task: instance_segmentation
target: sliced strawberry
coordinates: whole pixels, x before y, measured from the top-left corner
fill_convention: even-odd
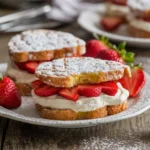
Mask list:
[[[127,4],[127,0],[111,0],[114,4],[121,5],[122,5],[126,6]]]
[[[132,68],[132,77],[128,78],[130,77],[124,77],[118,81],[121,83],[123,87],[129,91],[130,95],[130,97],[136,97],[139,93],[143,87],[146,81],[146,80],[143,70],[137,67],[136,66],[133,70]]]
[[[108,82],[105,82],[100,84],[101,88],[102,88],[102,92],[108,95],[113,96],[117,93],[118,89],[118,86],[116,82],[112,81]]]
[[[108,31],[112,31],[116,29],[121,25],[122,21],[122,19],[118,17],[103,17],[101,21],[101,23],[104,29]]]
[[[102,88],[100,86],[96,85],[79,85],[78,87],[79,93],[81,96],[92,97],[96,97],[100,95]]]
[[[150,22],[150,17],[148,18],[144,18],[144,21]]]
[[[51,86],[46,85],[44,86],[43,86],[39,88],[34,89],[34,93],[39,96],[42,97],[46,97],[51,96],[58,93],[59,89],[60,88],[49,87]]]
[[[124,64],[124,61],[120,56],[118,52],[111,49],[106,49],[108,50],[101,50],[97,57],[98,58],[105,60],[110,60],[119,62]]]
[[[19,69],[24,70],[26,70],[26,65],[25,67],[26,62],[15,62],[15,63]]]
[[[45,83],[43,83],[39,80],[36,80],[32,82],[32,85],[33,89],[38,88],[42,85]]]
[[[68,99],[75,101],[77,101],[79,97],[78,90],[78,88],[76,87],[67,89],[62,89],[58,92],[60,93],[58,94]]]
[[[29,73],[34,74],[37,67],[39,65],[38,62],[27,62],[25,65],[26,68]]]
[[[92,57],[96,57],[101,50],[104,49],[108,49],[108,46],[104,43],[102,41],[96,40],[91,40],[87,42],[86,45],[86,53],[82,56]]]

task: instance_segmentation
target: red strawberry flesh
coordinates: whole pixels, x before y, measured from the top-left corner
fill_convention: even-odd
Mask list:
[[[67,99],[74,100],[72,101],[77,101],[79,97],[78,90],[78,88],[76,87],[72,88],[67,88],[69,89],[65,88],[67,89],[62,89],[59,91],[59,95],[65,97]]]
[[[145,75],[142,69],[136,67],[136,69],[135,67],[132,71],[132,77],[128,78],[130,77],[124,77],[118,81],[121,83],[123,87],[129,91],[130,95],[130,97],[136,97],[138,95],[145,84],[146,80]]]
[[[26,66],[24,65],[27,63],[23,62],[15,62],[15,63],[18,67],[18,68],[22,70],[26,70]]]
[[[144,18],[144,21],[149,22],[150,22],[150,17],[148,18]]]
[[[32,84],[33,89],[38,88],[42,85],[44,84],[39,80],[35,80],[37,81],[33,81]]]
[[[58,93],[59,89],[60,88],[49,87],[51,86],[45,85],[44,86],[34,89],[34,93],[39,96],[42,97],[46,97],[54,95]]]
[[[79,85],[78,87],[79,93],[81,96],[92,97],[96,97],[100,95],[102,88],[100,86],[96,85],[97,86],[91,85]]]
[[[102,60],[107,60],[116,61],[124,64],[124,62],[122,58],[120,57],[119,53],[111,49],[106,49],[108,50],[100,50],[102,51],[98,54],[97,58],[104,59]]]
[[[108,49],[108,46],[104,43],[102,41],[96,40],[91,40],[87,42],[86,45],[86,53],[82,56],[91,57],[96,57],[101,50],[104,49]]]
[[[127,0],[111,0],[114,4],[121,5],[122,5],[126,6],[127,4]]]
[[[118,17],[103,17],[101,20],[100,24],[101,24],[106,31],[112,31],[116,29],[121,25],[122,21],[122,19]]]

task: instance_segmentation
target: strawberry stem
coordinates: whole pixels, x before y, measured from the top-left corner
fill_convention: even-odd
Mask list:
[[[135,58],[134,59],[135,55],[133,52],[127,52],[126,49],[126,42],[123,42],[118,45],[118,46],[114,44],[111,43],[107,37],[101,36],[101,37],[94,33],[93,35],[96,39],[101,41],[105,44],[111,49],[118,52],[120,56],[125,62],[127,64],[131,67],[133,68],[135,65],[135,67],[139,66],[137,67],[142,68],[142,67],[138,65],[140,64],[136,65],[134,64]]]
[[[0,74],[0,82],[3,78],[3,77],[1,73]]]

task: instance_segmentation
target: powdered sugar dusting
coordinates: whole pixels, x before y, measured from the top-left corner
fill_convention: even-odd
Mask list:
[[[64,59],[64,58],[54,60],[51,62],[46,62],[39,65],[36,71],[36,74],[41,74],[47,76],[69,76],[82,73],[89,73],[102,72],[106,72],[116,70],[121,70],[125,68],[128,68],[128,66],[122,64],[117,62],[112,61],[108,61],[104,60],[91,58],[89,57],[78,58],[73,57],[75,58],[68,58]]]
[[[117,130],[116,128],[113,134],[109,134],[109,130],[103,131],[101,128],[98,132],[94,134],[96,136],[92,136],[87,139],[88,138],[83,139],[80,145],[80,147],[81,147],[87,150],[93,149],[98,150],[148,150],[149,145],[145,142],[147,141],[142,139],[142,135],[139,134],[141,133],[135,132],[128,132],[124,130]]]
[[[127,5],[128,3],[128,6],[134,9],[143,10],[149,10],[150,8],[150,0],[128,0]]]
[[[26,31],[13,37],[12,38],[8,44],[9,48],[11,52],[16,52],[29,51],[31,52],[49,50],[56,50],[64,48],[68,48],[72,47],[83,46],[85,45],[85,42],[82,40],[76,37],[69,33],[53,31],[51,30],[34,30],[32,31]]]

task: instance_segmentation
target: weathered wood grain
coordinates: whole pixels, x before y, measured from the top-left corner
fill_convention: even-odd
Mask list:
[[[8,125],[8,119],[7,119],[0,117],[0,148],[1,150],[3,146],[3,142],[5,138],[5,133],[7,129]]]
[[[107,124],[101,125],[95,127],[76,129],[61,129],[38,126],[31,125],[14,121],[10,121],[9,127],[7,131],[3,149],[6,150],[33,150],[31,149],[38,150],[76,150],[83,150],[81,149],[88,150],[94,149],[100,150],[98,149],[105,150],[135,150],[133,149],[140,150],[150,150],[150,111],[148,111],[143,114],[138,116],[131,119],[126,120],[114,123]]]
[[[136,117],[130,119],[108,124],[100,125],[95,127],[76,129],[61,129],[45,127],[32,125],[24,123],[14,121],[10,121],[7,130],[3,130],[3,127],[0,126],[0,142],[2,135],[1,137],[2,132],[6,131],[5,138],[3,145],[3,150],[62,150],[93,150],[111,150],[150,150],[150,109],[144,113]],[[137,62],[143,62],[146,72],[150,73],[150,50],[146,50],[140,49],[130,48],[130,50],[134,50],[137,54]],[[12,35],[8,34],[3,36],[4,37],[0,37],[0,42],[1,46],[0,50],[2,55],[0,55],[0,62],[4,62],[8,59],[7,52],[7,47],[6,45],[9,39]],[[63,30],[65,31],[72,32],[76,35],[84,39],[90,39],[92,36],[79,28],[76,24],[72,26],[64,27]],[[0,125],[1,123],[2,119],[0,118]]]
[[[4,34],[0,33],[0,63],[3,63],[8,61],[9,60],[8,51],[8,42],[10,39],[12,35],[13,34]]]

